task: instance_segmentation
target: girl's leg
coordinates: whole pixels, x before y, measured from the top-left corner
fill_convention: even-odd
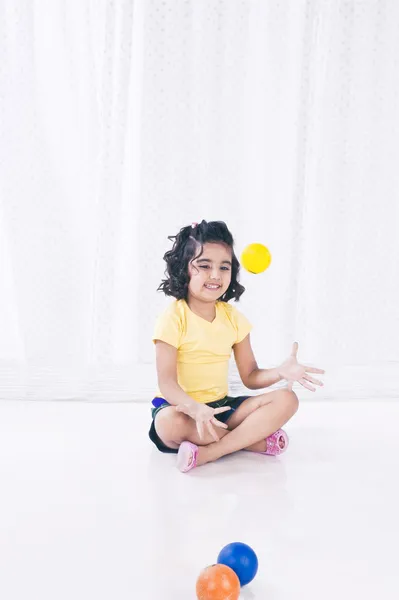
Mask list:
[[[265,439],[284,425],[296,412],[298,408],[298,398],[294,392],[285,388],[256,397],[260,402],[254,410],[250,411],[253,406],[243,404],[230,419],[228,424],[235,427],[217,442],[199,448],[197,458],[197,465],[205,464],[226,455],[242,449],[265,451]]]
[[[195,422],[189,417],[183,413],[177,412],[174,407],[168,407],[161,410],[156,416],[154,426],[158,435],[165,445],[174,449],[178,449],[181,443],[188,440],[197,445],[207,445],[214,441],[211,435],[205,430],[204,437],[201,441],[198,434]],[[214,427],[219,439],[227,434],[228,430],[218,427]]]
[[[228,428],[230,430],[236,429],[250,414],[262,407],[272,402],[276,402],[278,399],[271,391],[257,396],[253,396],[246,399],[234,413],[227,422]],[[244,449],[247,450],[257,452],[265,452],[267,448],[266,438],[265,438]],[[283,445],[281,446],[283,449],[285,442],[283,438],[282,438]]]
[[[266,438],[287,422],[296,411],[298,406],[298,400],[295,393],[286,389],[282,389],[252,397],[245,400],[228,421],[229,431],[222,428],[215,428],[220,439],[220,442],[214,442],[213,438],[207,432],[202,440],[199,438],[195,423],[189,416],[177,412],[172,406],[165,408],[157,414],[155,421],[155,428],[159,437],[169,447],[177,449],[183,441],[189,441],[201,447],[198,458],[199,465],[234,451],[244,449],[263,452],[266,448]],[[233,438],[232,443],[241,447],[228,446],[216,448],[224,439],[229,439],[234,431],[239,431],[241,426],[256,413],[255,426],[249,425],[250,435],[244,430],[243,442],[239,441],[242,434],[236,440]],[[248,444],[242,445],[247,438],[251,440]],[[203,455],[202,450],[210,450]],[[219,456],[215,455],[222,450]]]

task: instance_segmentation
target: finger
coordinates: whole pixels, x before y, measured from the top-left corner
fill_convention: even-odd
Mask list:
[[[228,425],[214,418],[212,418],[211,421],[215,426],[220,427],[226,429],[228,428]]]
[[[316,385],[323,386],[324,384],[323,382],[310,376],[305,374],[304,376],[303,374],[303,379],[312,383]]]
[[[213,427],[211,422],[209,421],[207,424],[207,426],[208,430],[212,437],[216,442],[219,441],[219,438],[214,428]]]
[[[196,423],[198,434],[201,440],[202,440],[204,436],[203,423],[201,422],[196,422]]]
[[[227,406],[223,407],[214,409],[214,414],[219,414],[227,411],[231,409],[231,407],[230,406]]]
[[[302,378],[297,381],[301,384],[301,385],[311,391],[316,391],[316,388],[315,388],[307,383],[303,378]]]
[[[312,367],[308,366],[304,366],[305,370],[308,372],[322,374],[326,373],[325,372],[325,370]]]
[[[297,356],[298,348],[298,343],[296,342],[294,342],[292,348],[291,356],[297,357],[295,356]]]

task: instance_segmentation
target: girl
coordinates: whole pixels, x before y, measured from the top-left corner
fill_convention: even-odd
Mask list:
[[[294,343],[291,355],[277,368],[259,369],[251,347],[250,336],[251,325],[247,318],[228,302],[233,298],[236,302],[246,289],[238,282],[239,263],[234,252],[233,237],[224,222],[203,222],[183,227],[177,235],[167,238],[174,241],[173,248],[164,255],[167,266],[164,279],[158,289],[175,299],[157,319],[153,339],[156,346],[156,360],[159,390],[153,401],[152,420],[149,436],[161,452],[177,453],[177,467],[184,472],[242,449],[262,454],[279,455],[287,449],[288,437],[281,428],[298,410],[298,398],[291,388],[295,381],[313,392],[316,388],[312,384],[322,386],[322,382],[307,373],[324,373],[324,370],[301,365],[297,361],[298,344]],[[234,397],[228,397],[228,366],[232,348],[242,383],[251,390],[264,388],[284,379],[288,381],[288,386],[265,394]]]

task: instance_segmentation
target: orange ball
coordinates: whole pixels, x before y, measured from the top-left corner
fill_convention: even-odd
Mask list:
[[[197,580],[196,587],[196,591],[198,600],[238,600],[240,593],[240,582],[238,577],[232,569],[222,564],[215,564],[204,569],[200,574]]]

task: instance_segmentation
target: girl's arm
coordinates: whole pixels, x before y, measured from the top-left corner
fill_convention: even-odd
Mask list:
[[[173,346],[157,339],[156,344],[156,363],[159,388],[162,394],[169,404],[176,406],[181,405],[191,406],[195,407],[198,403],[187,394],[184,391],[179,385],[177,381],[177,349]]]
[[[185,414],[192,418],[195,422],[200,439],[204,438],[205,426],[215,441],[219,441],[219,437],[215,431],[214,426],[227,429],[228,426],[215,418],[220,413],[225,412],[231,408],[227,406],[215,409],[195,401],[180,387],[177,381],[177,349],[173,346],[162,341],[156,339],[156,359],[159,387],[162,394],[169,404],[176,406],[176,410]]]
[[[279,374],[277,368],[263,369],[259,369],[250,342],[250,333],[241,341],[233,346],[234,354],[238,370],[243,383],[248,389],[261,389],[277,383],[283,379]]]

